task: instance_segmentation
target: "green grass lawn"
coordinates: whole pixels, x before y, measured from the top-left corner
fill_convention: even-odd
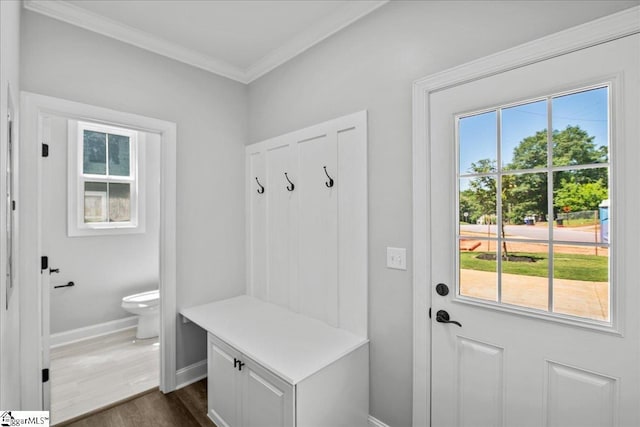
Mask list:
[[[608,282],[608,257],[574,254],[558,254],[554,255],[554,278],[601,282]],[[503,273],[523,275],[527,276],[548,277],[548,254],[536,253],[510,253],[510,255],[526,256],[533,257],[537,262],[524,262],[502,261]],[[496,272],[496,260],[483,260],[476,257],[483,252],[460,252],[460,259],[461,268],[465,269],[492,272]]]
[[[593,219],[595,218],[578,218],[574,219],[564,219],[563,223],[564,227],[580,227],[592,225],[598,225],[600,221]]]

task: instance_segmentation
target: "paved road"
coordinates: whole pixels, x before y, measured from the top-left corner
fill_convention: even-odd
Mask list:
[[[513,225],[505,225],[505,232],[507,237],[531,239],[538,239],[543,240],[548,239],[548,228],[539,226]],[[554,240],[568,241],[573,242],[595,242],[596,236],[592,228],[587,230],[583,229],[561,228],[554,227],[553,232]],[[490,227],[490,234],[495,234],[497,230],[497,225],[461,225],[461,232],[487,233]],[[599,233],[597,237],[599,243],[600,239]]]

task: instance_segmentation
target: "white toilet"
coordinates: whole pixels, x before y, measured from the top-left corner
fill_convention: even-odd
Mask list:
[[[121,307],[131,313],[138,315],[138,324],[136,334],[136,339],[143,339],[157,337],[159,334],[159,290],[154,290],[123,297]]]

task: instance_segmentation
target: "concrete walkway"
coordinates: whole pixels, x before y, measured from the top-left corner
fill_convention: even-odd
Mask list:
[[[609,314],[609,284],[605,282],[592,282],[562,279],[554,279],[554,312],[578,316],[598,320],[608,320]],[[548,278],[502,273],[502,302],[515,305],[544,310],[548,309]],[[496,301],[497,289],[497,282],[496,273],[462,269],[461,274],[461,295]]]

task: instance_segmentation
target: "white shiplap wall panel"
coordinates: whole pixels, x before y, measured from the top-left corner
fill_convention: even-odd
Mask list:
[[[297,142],[300,178],[298,215],[299,213],[298,248],[299,259],[298,284],[300,292],[300,313],[321,320],[333,326],[338,326],[337,311],[338,280],[337,273],[337,187],[328,188],[325,186],[326,178],[323,167],[327,165],[334,169],[335,161],[335,133],[327,135],[321,134],[312,138]]]
[[[269,184],[269,188],[265,193],[267,201],[267,243],[266,247],[267,271],[267,290],[266,301],[286,307],[289,307],[289,296],[291,241],[290,213],[293,194],[286,189],[284,173],[290,164],[290,147],[286,145],[281,145],[266,150],[266,162],[267,180]]]
[[[367,336],[368,298],[368,286],[353,285],[368,282],[368,249],[367,165],[366,117],[359,117],[360,121],[353,127],[343,129],[337,132],[337,168],[339,181],[338,206],[338,237],[339,317],[340,327],[362,336]]]
[[[265,156],[260,152],[247,152],[247,168],[249,172],[249,177],[247,181],[247,205],[249,210],[255,214],[248,216],[247,228],[250,239],[248,242],[248,271],[247,278],[252,294],[261,299],[266,299],[267,295],[267,271],[266,248],[267,243],[266,238],[267,222],[266,209],[267,203],[263,193],[258,193],[259,186],[258,182],[265,187],[265,192],[268,185],[265,164]]]
[[[348,330],[363,337],[367,337],[367,255],[367,115],[363,111],[251,145],[247,147],[247,211],[248,294],[320,320],[332,326]],[[262,172],[264,176],[265,194],[258,194],[255,179]],[[335,184],[330,189],[326,184],[329,180],[324,171],[325,165]],[[288,191],[284,171],[295,186],[294,191]]]

